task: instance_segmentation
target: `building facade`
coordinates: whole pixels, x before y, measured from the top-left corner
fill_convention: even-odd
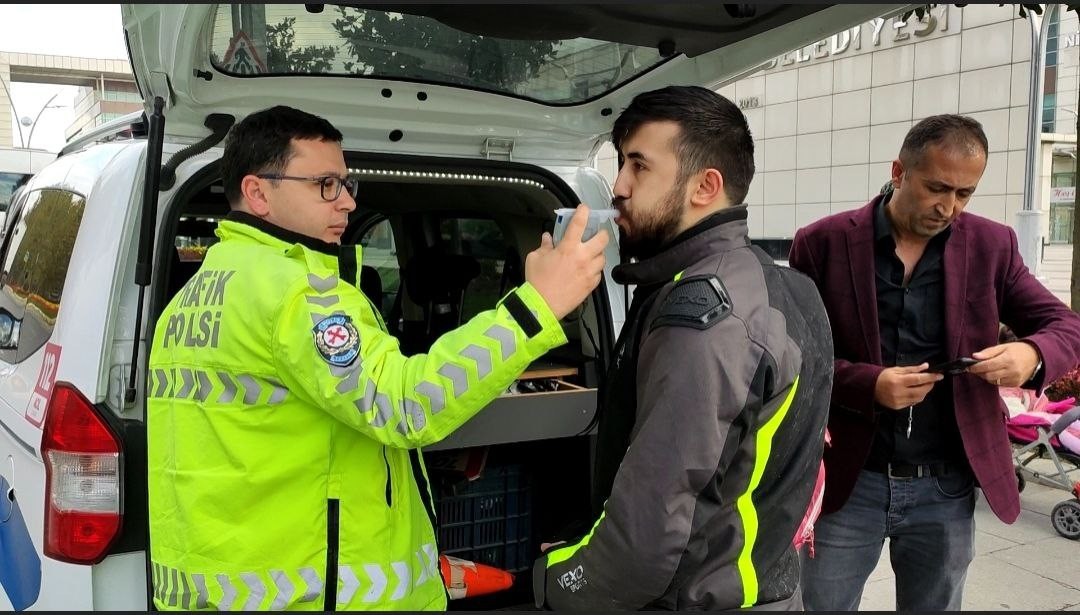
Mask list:
[[[124,79],[108,78],[102,76],[92,85],[81,85],[75,97],[75,118],[65,131],[65,137],[69,140],[85,131],[127,114],[143,110],[143,102],[133,78]]]
[[[128,60],[104,59],[0,51],[0,92],[0,148],[16,145],[11,125],[10,83],[15,82],[42,83],[79,87],[74,102],[75,118],[65,131],[65,138],[71,139],[83,131],[120,116],[143,108]]]
[[[1080,22],[1075,11],[1064,11],[1064,5],[1059,5],[1060,9],[1050,24],[1047,41],[1044,95],[1042,117],[1042,131],[1049,146],[1052,166],[1050,177],[1048,243],[1052,245],[1070,244],[1072,240],[1071,231],[1076,218],[1074,207],[1077,150],[1076,145],[1077,126],[1080,121],[1080,48]]]
[[[921,19],[876,19],[775,59],[757,72],[717,90],[741,107],[754,135],[756,173],[747,198],[751,237],[784,260],[795,230],[827,215],[862,206],[890,179],[890,167],[909,128],[920,119],[939,113],[962,113],[981,121],[989,141],[988,167],[967,210],[1014,227],[1023,203],[1032,30],[1027,19],[1019,17],[1016,5],[967,5],[938,5]],[[1079,40],[1076,14],[1062,9],[1050,26],[1041,149],[1037,165],[1036,205],[1042,212],[1043,261],[1039,271],[1055,294],[1067,300],[1069,271],[1059,266],[1071,256],[1072,191],[1074,187]],[[617,171],[614,150],[608,145],[597,156],[597,167],[613,182]]]

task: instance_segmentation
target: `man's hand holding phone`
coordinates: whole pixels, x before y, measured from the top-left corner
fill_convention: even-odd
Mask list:
[[[996,386],[1011,387],[1019,387],[1033,378],[1038,370],[1040,355],[1036,347],[1031,342],[1017,341],[993,346],[973,353],[973,357],[980,360],[979,364],[970,368],[969,372]]]
[[[958,375],[967,372],[968,368],[979,363],[981,361],[968,357],[962,357],[957,359],[934,365],[928,368],[928,372],[949,375]]]
[[[882,406],[895,410],[901,410],[922,402],[936,383],[945,377],[941,374],[928,372],[928,363],[924,363],[918,365],[890,367],[881,371],[875,384],[874,395],[875,401]]]

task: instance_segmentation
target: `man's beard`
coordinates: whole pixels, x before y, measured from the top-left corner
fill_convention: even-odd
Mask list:
[[[656,209],[643,214],[640,209],[630,213],[629,220],[633,235],[629,235],[620,227],[619,249],[624,261],[633,258],[641,261],[656,255],[668,241],[676,236],[684,213],[682,181],[677,183],[663,198]],[[625,215],[625,210],[619,215]]]

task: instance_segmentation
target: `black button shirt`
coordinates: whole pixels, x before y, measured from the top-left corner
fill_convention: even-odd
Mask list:
[[[932,365],[947,360],[944,321],[944,248],[952,229],[947,228],[930,240],[908,283],[904,286],[904,264],[897,255],[892,225],[886,213],[887,197],[878,204],[874,217],[876,290],[882,358],[885,366],[909,366],[926,362]],[[881,464],[889,462],[915,464],[963,460],[964,453],[952,403],[950,376],[935,385],[928,396],[912,409],[912,434],[907,438],[908,409],[897,411],[878,406],[877,411],[877,428],[868,463]]]

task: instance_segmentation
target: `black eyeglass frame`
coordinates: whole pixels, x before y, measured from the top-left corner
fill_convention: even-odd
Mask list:
[[[309,177],[265,173],[254,175],[259,178],[270,180],[284,180],[305,181],[320,184],[320,195],[323,200],[329,202],[333,202],[339,198],[342,190],[347,188],[351,197],[355,199],[358,193],[359,181],[353,177],[349,177],[343,178],[338,176],[332,175]],[[329,198],[327,196],[327,190],[336,185],[337,188],[333,196]]]

